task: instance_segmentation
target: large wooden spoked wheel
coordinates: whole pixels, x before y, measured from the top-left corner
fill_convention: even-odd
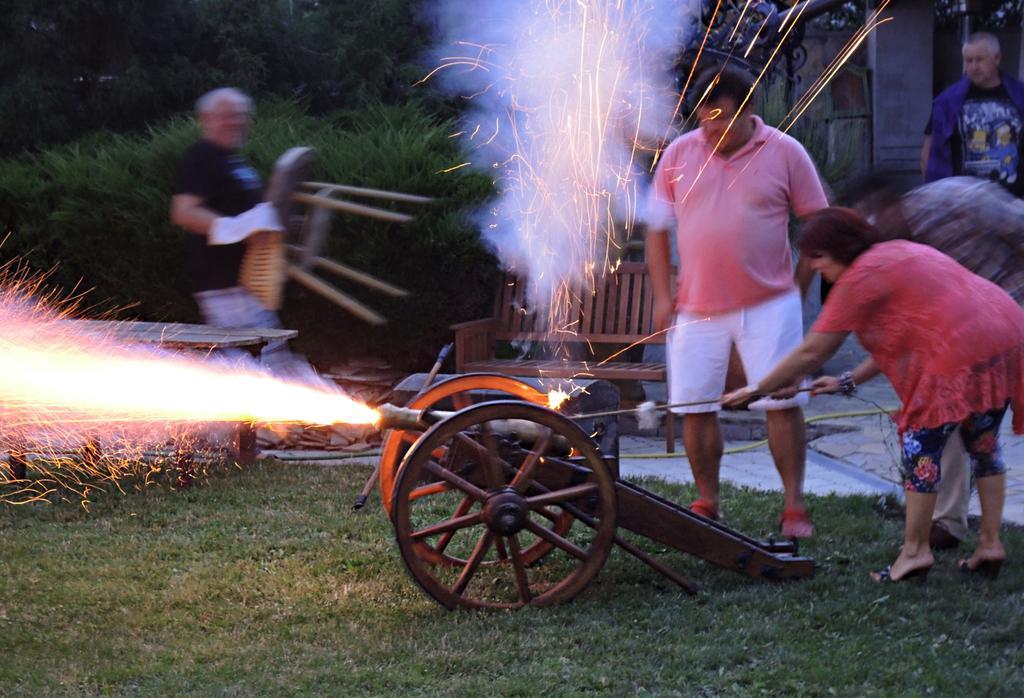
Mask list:
[[[599,572],[613,544],[616,515],[614,481],[605,463],[589,437],[571,420],[546,408],[517,401],[496,401],[469,407],[430,428],[409,451],[399,470],[392,505],[392,519],[401,556],[411,576],[428,595],[447,608],[512,608],[549,605],[570,600]],[[496,420],[521,420],[535,424],[538,433],[526,439],[500,432]],[[581,519],[563,535],[549,528],[552,509]],[[523,551],[541,543],[550,548],[541,565],[528,565]],[[430,480],[447,485],[417,498],[410,495]],[[439,563],[434,559],[443,555],[463,561],[458,565]],[[423,555],[424,547],[434,551],[434,556]]]
[[[498,399],[513,397],[533,404],[546,405],[548,401],[546,394],[527,384],[508,376],[492,373],[470,373],[456,376],[433,385],[405,406],[419,410],[432,408],[437,409],[461,410],[481,400],[482,391],[501,394]],[[395,480],[398,468],[410,446],[421,436],[422,431],[392,429],[384,435],[380,461],[379,484],[382,504],[390,517]]]
[[[416,409],[440,409],[461,410],[482,400],[511,397],[533,404],[546,405],[548,401],[547,395],[530,385],[511,377],[493,373],[474,373],[459,375],[438,383],[411,401],[407,406]],[[418,430],[390,430],[384,438],[380,464],[379,480],[382,504],[390,517],[396,477],[399,466],[409,449],[424,432]],[[522,551],[525,564],[533,565],[551,550],[550,544],[539,539]],[[565,512],[557,513],[545,510],[550,519],[547,527],[559,535],[565,535],[574,519]],[[428,546],[421,546],[421,554],[430,562],[462,566],[466,560],[435,552]],[[414,498],[435,492],[438,487],[449,486],[435,481],[413,490],[410,496]]]

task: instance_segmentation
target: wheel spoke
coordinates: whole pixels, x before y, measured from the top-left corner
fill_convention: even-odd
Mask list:
[[[540,538],[552,544],[579,559],[585,561],[589,559],[588,554],[583,550],[574,544],[564,538],[532,521],[528,520],[526,523],[526,528]]]
[[[501,488],[505,484],[500,460],[497,456],[498,448],[497,439],[487,423],[480,424],[480,438],[483,443],[484,448],[480,453],[485,476],[489,487],[496,490]]]
[[[514,473],[518,470],[512,466],[494,452],[489,451],[485,446],[463,433],[455,434],[456,440],[474,450],[482,460],[498,464],[498,465],[503,472],[509,474]]]
[[[451,397],[453,405],[456,411],[461,410],[473,404],[468,392],[461,392],[453,394]]]
[[[494,543],[497,553],[498,559],[502,561],[507,561],[509,558],[509,556],[504,543],[501,537],[495,537]]]
[[[508,537],[509,549],[511,553],[511,559],[520,600],[525,604],[529,603],[533,596],[529,586],[529,582],[522,556],[522,552],[516,534]]]
[[[461,596],[463,595],[472,577],[482,561],[492,540],[493,534],[489,530],[485,530],[478,541],[459,577],[452,589],[455,594]]]
[[[481,512],[473,512],[475,513],[456,516],[451,518],[428,526],[411,533],[411,537],[415,540],[421,540],[432,536],[455,531],[479,524],[482,520]]]
[[[474,501],[469,496],[465,496],[453,513],[451,519],[463,516],[468,512]],[[435,549],[441,555],[449,544],[454,536],[455,530],[443,533]]]
[[[423,466],[423,470],[432,475],[447,482],[456,488],[464,492],[477,501],[484,501],[487,496],[486,492],[449,470],[432,461],[426,461]]]
[[[544,431],[534,444],[533,448],[527,455],[512,481],[511,485],[515,490],[521,494],[525,493],[529,486],[530,480],[537,465],[541,460],[549,445],[552,434],[551,429],[545,429]]]
[[[599,488],[596,483],[587,483],[563,489],[551,491],[543,494],[528,498],[527,501],[532,509],[538,509],[545,506],[574,499],[596,492]]]
[[[533,510],[538,514],[547,519],[553,522],[556,522],[560,520],[561,516],[560,514],[545,507],[539,507]]]
[[[437,494],[451,490],[451,486],[447,483],[442,482],[440,483],[434,483],[420,487],[412,491],[409,496],[410,501],[426,496]]]

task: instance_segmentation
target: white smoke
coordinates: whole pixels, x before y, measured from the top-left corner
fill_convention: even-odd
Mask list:
[[[556,324],[558,312],[570,295],[590,290],[594,276],[602,274],[619,257],[618,247],[631,230],[646,179],[651,150],[668,134],[676,101],[672,65],[687,37],[688,3],[677,0],[440,0],[437,4],[440,47],[432,59],[437,69],[429,78],[444,91],[470,100],[460,135],[475,167],[494,176],[499,198],[477,218],[482,232],[507,267],[530,279],[530,305],[550,308]]]

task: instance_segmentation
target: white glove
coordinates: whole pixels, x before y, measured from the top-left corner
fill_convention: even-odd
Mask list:
[[[226,245],[240,242],[255,232],[268,230],[275,231],[282,231],[283,227],[274,208],[270,203],[264,202],[234,217],[222,217],[215,220],[207,235],[208,245]]]

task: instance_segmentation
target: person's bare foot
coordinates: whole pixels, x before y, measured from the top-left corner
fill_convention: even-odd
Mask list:
[[[904,555],[902,550],[896,561],[884,570],[869,573],[873,580],[877,582],[888,581],[900,581],[907,578],[918,576],[926,576],[928,571],[934,564],[934,557],[930,551],[913,557]]]
[[[967,573],[979,572],[992,578],[997,576],[1006,557],[1005,550],[1000,542],[986,543],[980,542],[970,557],[959,560],[957,564],[961,571]]]
[[[813,522],[805,508],[801,507],[797,508],[785,509],[780,518],[780,526],[781,534],[787,538],[800,538],[804,539],[813,537],[815,530]]]

